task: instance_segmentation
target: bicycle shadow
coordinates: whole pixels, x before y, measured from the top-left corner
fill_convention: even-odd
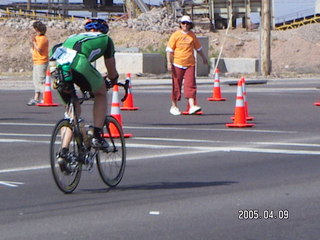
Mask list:
[[[179,189],[183,189],[200,188],[209,187],[226,186],[239,183],[240,182],[234,181],[224,181],[202,182],[192,182],[188,181],[190,182],[159,182],[144,184],[131,185],[125,186],[121,186],[121,185],[114,188],[92,189],[83,189],[80,191],[88,191],[97,193],[100,192],[119,191],[150,190],[158,190]]]
[[[231,181],[215,181],[211,182],[159,182],[140,185],[134,185],[126,187],[124,186],[120,186],[115,189],[122,190],[150,190],[171,189],[183,189],[196,188],[211,187],[227,185],[238,183],[239,182]]]

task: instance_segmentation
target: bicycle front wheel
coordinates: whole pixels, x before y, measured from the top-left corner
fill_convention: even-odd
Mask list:
[[[126,149],[124,135],[121,127],[119,123],[115,118],[111,116],[107,116],[105,122],[103,131],[104,133],[104,137],[110,145],[108,152],[104,150],[99,150],[99,151],[96,157],[98,170],[100,175],[102,179],[105,184],[111,187],[117,186],[120,182],[123,176],[125,168],[126,162]]]
[[[76,160],[79,155],[78,144],[77,144],[73,134],[72,127],[69,121],[70,120],[62,119],[56,125],[53,132],[50,145],[50,156],[51,168],[54,179],[56,184],[61,191],[65,193],[72,193],[76,188],[80,180],[81,174],[82,165]],[[66,162],[62,163],[58,163],[58,158],[62,143],[67,140],[65,139],[68,138],[68,142],[70,141],[68,158]]]

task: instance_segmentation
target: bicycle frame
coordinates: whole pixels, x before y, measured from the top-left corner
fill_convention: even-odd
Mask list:
[[[66,107],[65,118],[69,120],[73,127],[74,134],[76,137],[77,143],[78,143],[80,147],[83,140],[83,137],[81,132],[80,130],[78,112],[77,114],[76,106],[78,99],[75,93],[73,93],[70,102],[68,103]]]

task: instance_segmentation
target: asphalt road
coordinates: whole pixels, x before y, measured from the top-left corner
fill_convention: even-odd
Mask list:
[[[312,104],[320,99],[317,80],[273,80],[263,85],[247,85],[249,114],[255,118],[252,122],[256,125],[252,128],[235,129],[226,127],[234,113],[236,86],[221,85],[222,95],[228,99],[224,102],[210,102],[205,99],[212,96],[212,84],[199,84],[198,101],[203,108],[203,114],[195,116],[172,116],[168,113],[170,105],[170,85],[144,85],[133,87],[135,105],[140,109],[136,111],[121,111],[125,133],[132,133],[135,137],[127,139],[128,162],[124,177],[118,188],[110,189],[103,184],[96,169],[92,172],[84,172],[79,186],[72,195],[62,194],[55,185],[49,169],[49,141],[55,122],[63,116],[63,107],[28,107],[24,105],[32,94],[31,90],[0,90],[1,111],[0,118],[0,240],[103,239],[233,239],[259,240],[264,239],[318,239],[320,232],[318,221],[320,214],[320,177],[320,123],[320,108]],[[91,122],[90,104],[83,104],[85,121]],[[180,106],[185,107],[184,100]],[[54,101],[58,101],[54,94]]]

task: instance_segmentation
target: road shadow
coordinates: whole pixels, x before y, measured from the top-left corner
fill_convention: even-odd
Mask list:
[[[120,190],[150,190],[169,189],[184,189],[195,188],[212,187],[216,186],[229,185],[234,184],[239,182],[231,181],[214,181],[212,182],[164,182],[152,183],[140,185],[134,185],[126,187],[124,186],[120,186],[115,189]]]
[[[98,193],[98,192],[119,191],[141,190],[159,190],[178,189],[182,189],[199,188],[210,187],[223,186],[235,184],[239,183],[240,182],[232,181],[214,181],[212,182],[158,182],[145,184],[141,184],[124,186],[117,186],[116,188],[100,189],[81,189],[81,191],[86,191]]]

